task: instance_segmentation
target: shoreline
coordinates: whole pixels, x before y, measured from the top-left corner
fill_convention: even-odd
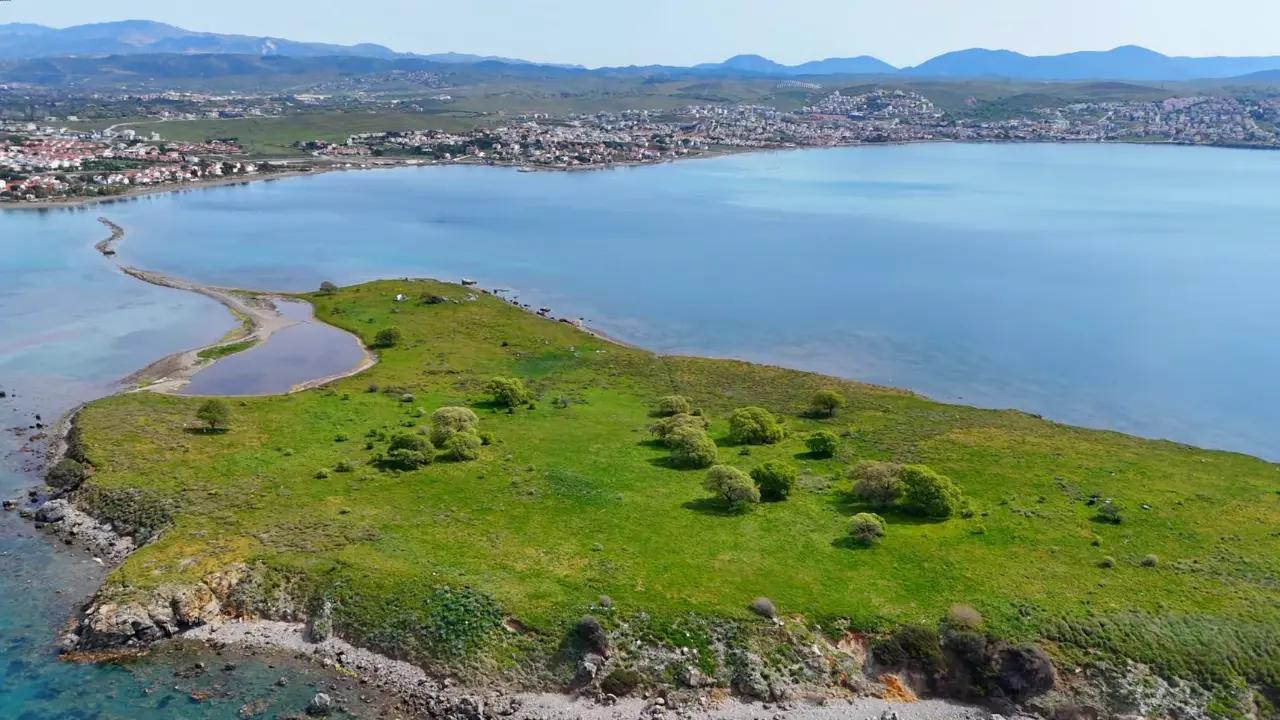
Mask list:
[[[653,161],[629,161],[595,165],[561,166],[537,165],[514,162],[477,161],[469,157],[443,161],[396,157],[383,157],[376,160],[344,160],[335,157],[313,156],[309,161],[297,158],[281,159],[276,162],[317,162],[306,170],[292,170],[246,177],[229,178],[181,184],[169,184],[131,189],[118,195],[15,202],[9,201],[0,202],[0,212],[25,211],[74,210],[96,205],[130,201],[142,197],[264,182],[350,171],[437,167],[488,167],[535,173],[586,172],[663,166],[697,160],[708,160],[739,155],[797,151],[944,144],[1005,145],[1124,145],[1158,147],[1183,147],[1234,150],[1280,150],[1276,147],[1247,145],[1189,143],[1167,140],[1151,141],[1101,140],[959,140],[947,138],[817,145],[799,145],[772,147],[749,147],[725,146],[699,154]]]

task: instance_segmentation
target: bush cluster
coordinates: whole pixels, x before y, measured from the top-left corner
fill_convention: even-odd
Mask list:
[[[761,496],[759,489],[748,475],[739,469],[722,465],[716,465],[709,470],[704,481],[704,488],[718,497],[729,505],[731,509],[738,511],[745,509],[748,505],[760,502]]]
[[[870,546],[878,543],[885,534],[885,522],[881,516],[871,513],[859,513],[852,518],[849,533],[854,541],[864,546]]]
[[[751,471],[750,476],[758,487],[762,498],[770,500],[780,501],[788,498],[795,486],[798,479],[798,472],[795,467],[780,461],[768,461],[758,466]]]
[[[903,483],[901,477],[902,466],[890,462],[874,461],[862,461],[849,470],[849,476],[854,480],[853,491],[855,495],[875,508],[885,508],[893,506],[901,499],[903,492]]]
[[[431,442],[436,448],[443,449],[451,437],[459,433],[474,432],[478,429],[479,419],[473,411],[464,407],[442,407],[434,412],[431,417],[431,429],[429,434]]]
[[[664,417],[668,417],[681,414],[693,414],[693,408],[692,400],[688,397],[676,395],[663,397],[658,399],[657,404],[657,411],[660,416]]]
[[[514,378],[495,377],[488,384],[487,390],[495,403],[501,406],[512,408],[528,404],[533,398],[520,379]]]
[[[806,447],[814,456],[827,458],[835,456],[838,452],[840,443],[839,439],[834,433],[825,430],[821,430],[812,433],[805,439]]]
[[[700,431],[705,429],[706,423],[704,418],[690,414],[680,413],[662,419],[650,426],[649,431],[659,440],[667,442],[669,436],[676,430],[683,427],[689,427]]]
[[[687,425],[679,427],[667,434],[665,442],[671,449],[671,460],[675,466],[685,468],[705,468],[715,464],[718,457],[718,449],[715,443],[703,429]]]
[[[776,444],[786,437],[786,431],[777,418],[765,409],[757,407],[746,407],[734,411],[730,419],[730,438],[733,443],[752,445]]]
[[[949,479],[922,465],[910,465],[902,468],[901,475],[903,486],[902,507],[909,512],[925,517],[940,519],[948,518],[962,510],[965,505],[962,490]]]

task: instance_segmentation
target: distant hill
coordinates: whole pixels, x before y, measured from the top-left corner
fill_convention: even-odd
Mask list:
[[[1052,56],[1029,56],[1006,50],[969,49],[944,54],[902,72],[908,75],[934,77],[993,77],[1029,80],[1080,80],[1099,79],[1129,81],[1183,80],[1231,77],[1267,69],[1280,69],[1280,57],[1206,58],[1171,57],[1137,46],[1124,46],[1106,51],[1084,51]]]
[[[1033,81],[1098,80],[1140,82],[1230,78],[1280,70],[1280,57],[1172,57],[1138,46],[1124,46],[1105,51],[1084,51],[1048,56],[1031,56],[1007,50],[969,49],[945,53],[914,67],[900,69],[871,56],[839,57],[788,66],[755,54],[738,55],[721,62],[685,67],[656,66],[621,68],[603,68],[599,70],[628,74],[695,73],[779,77],[845,75],[899,75],[921,78],[996,78]],[[0,60],[30,60],[73,57],[94,58],[125,56],[214,55],[305,58],[338,57],[420,60],[455,65],[490,63],[545,66],[520,59],[448,52],[424,55],[398,52],[377,44],[342,45],[302,42],[280,38],[196,32],[142,19],[59,28],[24,23],[0,24]],[[544,65],[557,68],[584,69],[576,65]]]
[[[453,53],[419,55],[398,52],[377,44],[342,45],[301,42],[279,38],[195,32],[167,24],[141,20],[124,21],[76,26],[63,29],[20,23],[0,25],[0,59],[30,59],[60,57],[90,57],[161,54],[215,54],[304,57],[339,56],[386,58],[418,58],[445,63],[474,63],[492,61],[514,64],[532,64],[520,59]]]

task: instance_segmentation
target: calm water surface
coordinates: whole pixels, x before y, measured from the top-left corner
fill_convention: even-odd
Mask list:
[[[939,399],[1037,412],[1056,420],[1280,458],[1280,237],[1280,153],[1125,146],[923,145],[751,155],[598,173],[527,173],[485,168],[430,168],[343,174],[153,197],[80,211],[0,214],[0,388],[18,394],[0,402],[1,495],[12,498],[31,480],[19,471],[32,462],[20,449],[35,422],[109,390],[113,381],[167,353],[215,341],[235,323],[222,308],[203,297],[146,285],[118,274],[91,249],[107,232],[93,218],[104,214],[127,229],[122,262],[208,283],[287,290],[397,276],[473,277],[648,348],[764,361],[914,389]],[[173,708],[140,691],[156,681],[117,670],[59,665],[47,650],[54,628],[99,579],[90,561],[47,545],[9,513],[0,518],[0,661],[0,696],[28,698],[29,717],[174,717]],[[182,707],[184,717],[234,717],[238,702]],[[0,717],[23,717],[1,702]]]

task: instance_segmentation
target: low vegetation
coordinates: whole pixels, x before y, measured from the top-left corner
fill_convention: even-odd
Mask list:
[[[1038,673],[1041,659],[1023,644],[1040,641],[1062,664],[1128,657],[1173,674],[1190,673],[1224,683],[1280,681],[1280,469],[1251,457],[1056,425],[1025,414],[939,404],[914,395],[736,361],[660,356],[603,342],[565,324],[539,319],[496,298],[440,283],[402,279],[312,294],[318,317],[359,334],[368,345],[393,322],[403,333],[368,372],[309,392],[226,402],[144,393],[121,394],[89,405],[79,416],[85,464],[96,469],[78,492],[118,526],[158,540],[133,554],[109,579],[108,593],[121,599],[246,561],[272,596],[331,597],[335,633],[421,663],[466,656],[470,667],[498,673],[553,654],[588,613],[610,634],[643,627],[648,641],[684,647],[708,664],[708,623],[766,624],[752,616],[751,599],[767,594],[784,611],[779,622],[801,618],[835,640],[848,629],[895,641],[871,653],[938,658],[964,643],[983,664],[968,675],[938,678],[1020,693],[998,670],[1008,662]],[[981,614],[981,627],[956,640],[932,630],[959,603]],[[838,435],[838,453],[815,455],[805,440],[819,431]],[[812,412],[822,390],[845,398],[835,418]],[[458,302],[396,303],[396,294],[441,296]],[[753,497],[784,487],[786,501],[755,504]],[[1120,524],[1100,516],[1103,507],[1126,508]],[[527,633],[503,630],[503,618],[515,618]]]
[[[217,360],[250,349],[257,344],[253,339],[225,344],[219,345],[201,350],[197,354],[199,358],[209,360]]]

